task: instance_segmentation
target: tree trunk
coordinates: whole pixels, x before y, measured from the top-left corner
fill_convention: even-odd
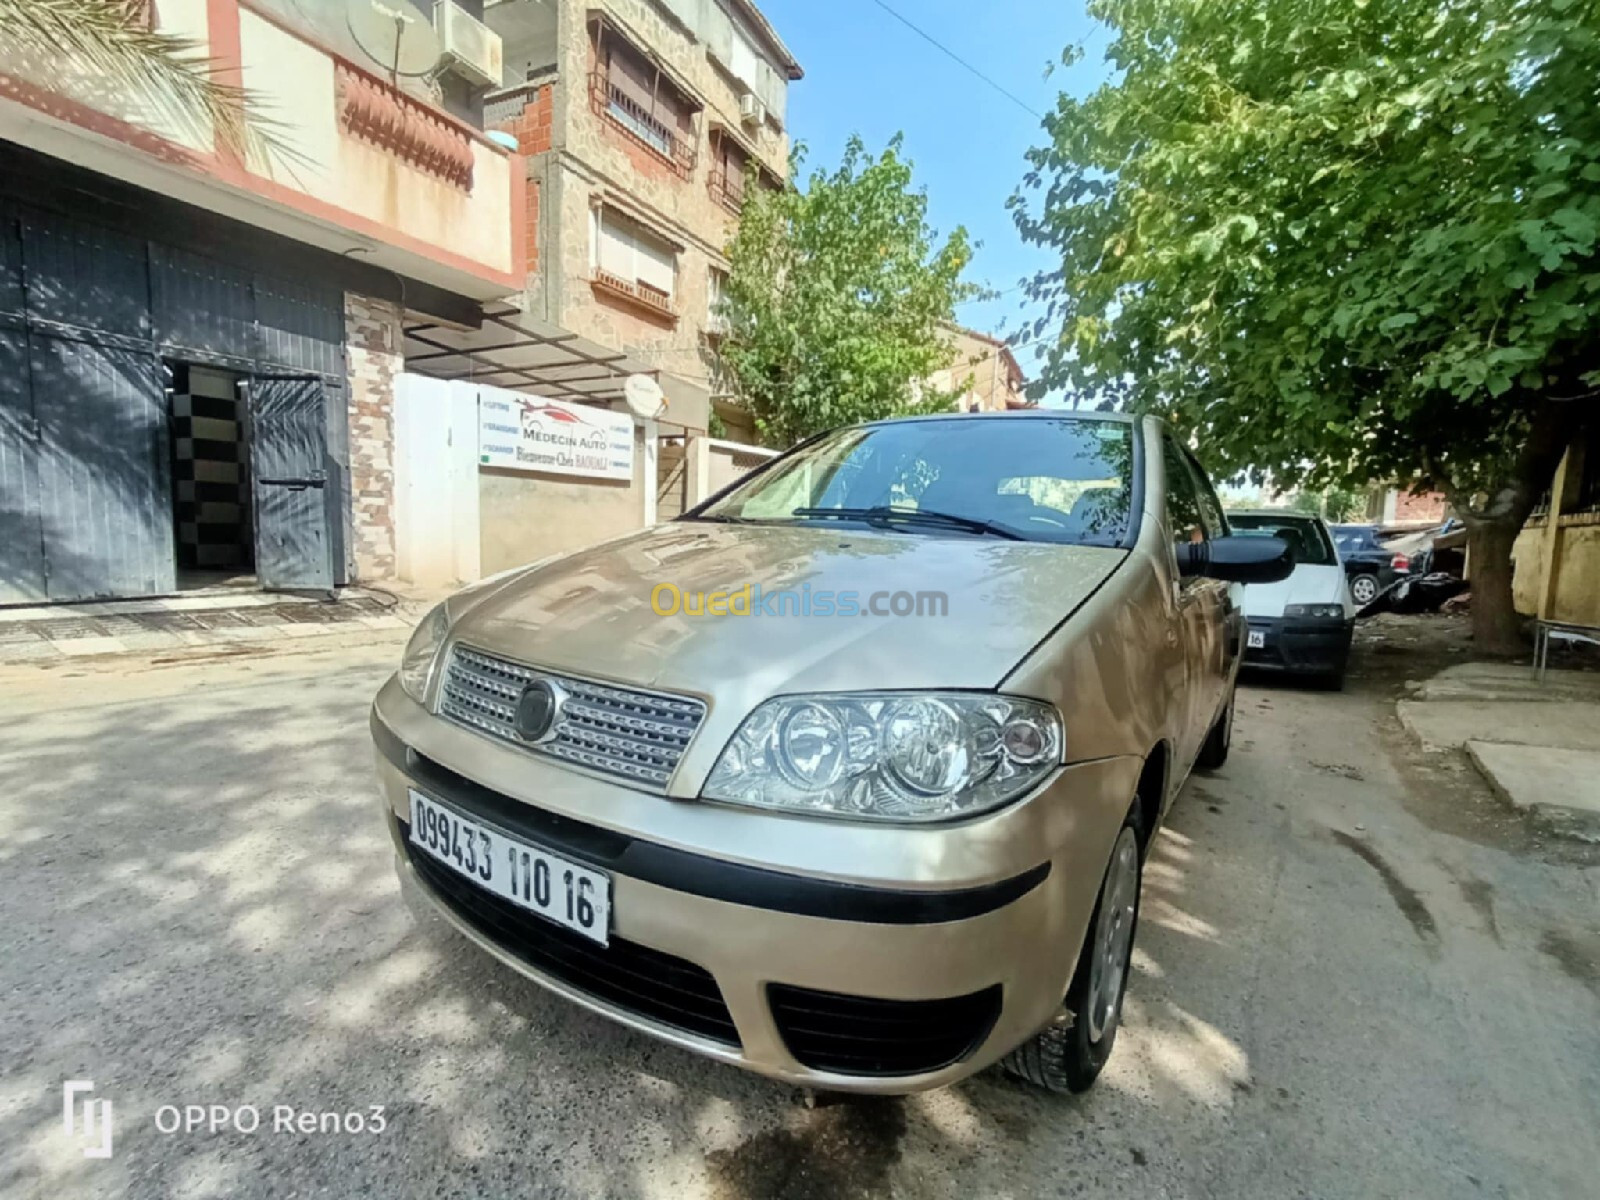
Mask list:
[[[1513,603],[1512,547],[1540,494],[1551,484],[1557,465],[1579,426],[1574,404],[1551,401],[1535,397],[1529,406],[1529,435],[1499,485],[1474,504],[1471,497],[1451,495],[1452,502],[1467,528],[1471,579],[1471,616],[1475,653],[1492,656],[1510,656],[1522,652],[1521,622]]]
[[[1513,603],[1513,579],[1512,548],[1520,529],[1520,524],[1466,517],[1471,581],[1471,620],[1475,653],[1491,656],[1514,656],[1522,651],[1521,623]]]

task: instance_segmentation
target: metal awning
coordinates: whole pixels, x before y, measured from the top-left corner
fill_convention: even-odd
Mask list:
[[[498,302],[484,305],[484,322],[477,330],[407,318],[404,347],[407,370],[446,380],[462,380],[536,393],[550,398],[601,405],[622,401],[624,380],[635,373],[657,377],[658,368]]]

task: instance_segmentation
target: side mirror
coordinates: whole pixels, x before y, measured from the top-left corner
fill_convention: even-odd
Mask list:
[[[1228,536],[1201,542],[1182,544],[1176,547],[1180,574],[1185,577],[1200,576],[1244,584],[1277,582],[1288,577],[1294,569],[1293,551],[1285,541],[1276,537],[1244,536]]]

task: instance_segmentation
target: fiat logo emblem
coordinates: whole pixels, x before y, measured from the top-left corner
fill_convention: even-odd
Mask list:
[[[560,718],[565,692],[552,680],[541,678],[535,680],[524,689],[517,702],[515,717],[515,728],[520,738],[530,743],[541,743],[553,737]]]

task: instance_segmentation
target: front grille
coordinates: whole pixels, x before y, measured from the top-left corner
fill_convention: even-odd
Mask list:
[[[847,1075],[898,1076],[925,1073],[954,1064],[973,1052],[988,1034],[999,1014],[1002,990],[999,984],[968,995],[934,1000],[898,1001],[838,994],[779,984],[768,984],[768,1000],[782,1040],[795,1060],[808,1068]]]
[[[530,751],[662,791],[705,715],[705,705],[699,700],[606,685],[532,668],[458,645],[452,651],[444,677],[439,704],[439,713],[464,725]],[[519,737],[515,722],[518,702],[530,682],[547,679],[566,693],[559,717],[546,740],[533,744]]]
[[[500,897],[487,893],[411,846],[406,825],[399,823],[408,856],[418,875],[455,913],[498,946],[532,968],[607,1003],[650,1020],[737,1048],[740,1044],[737,1032],[714,978],[702,968],[683,959],[613,936],[606,947],[520,909]]]

